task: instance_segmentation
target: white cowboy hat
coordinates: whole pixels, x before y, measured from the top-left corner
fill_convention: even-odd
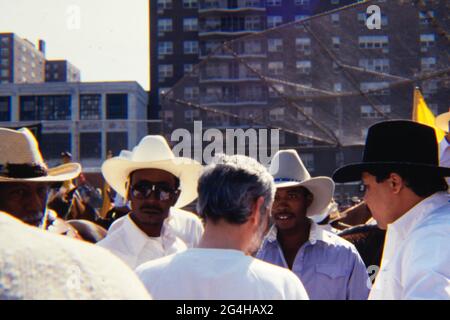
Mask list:
[[[334,183],[331,178],[322,176],[312,178],[295,150],[291,149],[277,152],[272,159],[269,171],[274,178],[275,184],[277,189],[289,187],[300,186],[307,188],[313,195],[313,201],[307,210],[307,216],[309,217],[321,214],[326,207],[331,203],[334,190]]]
[[[435,122],[436,126],[446,132],[449,132],[450,113],[450,111],[445,113],[444,113],[437,116],[435,120]]]
[[[15,182],[19,181],[40,182],[57,182],[69,180],[76,178],[81,172],[81,165],[77,163],[71,163],[65,164],[52,168],[48,168],[42,157],[37,140],[28,128],[22,128],[18,130],[14,130],[6,128],[0,128],[0,182]]]
[[[197,184],[202,168],[200,163],[192,159],[175,156],[164,138],[158,135],[148,135],[143,138],[135,148],[130,152],[123,150],[119,156],[106,160],[103,164],[101,170],[104,177],[108,184],[120,195],[125,198],[127,197],[127,189],[126,184],[129,178],[130,173],[137,170],[144,169],[158,169],[166,171],[172,174],[180,179],[180,185],[181,193],[174,207],[181,208],[189,204],[197,198]]]

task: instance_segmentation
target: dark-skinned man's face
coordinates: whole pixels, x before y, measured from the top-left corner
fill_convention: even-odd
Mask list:
[[[177,201],[179,194],[176,177],[170,173],[166,171],[158,169],[144,169],[135,171],[131,174],[130,185],[128,193],[128,198],[130,201],[133,214],[133,218],[138,225],[152,227],[161,227],[165,219],[168,217],[170,209]]]
[[[279,230],[291,230],[298,229],[301,224],[305,222],[307,210],[312,201],[311,196],[307,196],[308,192],[304,187],[289,187],[277,189],[274,203],[272,209],[272,214],[273,220]]]
[[[41,226],[44,220],[48,193],[49,189],[49,184],[40,182],[9,182],[7,183],[0,183],[0,210],[4,211],[10,214],[28,224],[35,226]]]

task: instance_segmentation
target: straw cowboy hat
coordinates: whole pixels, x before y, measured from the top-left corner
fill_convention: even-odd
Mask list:
[[[81,165],[77,163],[71,163],[65,164],[52,168],[48,168],[42,157],[37,141],[33,134],[26,128],[22,128],[18,130],[14,130],[5,128],[0,128],[0,182],[16,182],[25,181],[32,182],[59,182],[69,180],[77,177],[81,172]]]
[[[340,168],[333,173],[333,180],[337,182],[348,182],[361,180],[361,176],[363,172],[371,169],[382,168],[408,167],[419,172],[427,172],[431,174],[438,174],[444,176],[450,176],[450,168],[443,167],[439,167],[438,152],[438,148],[435,131],[432,127],[411,121],[403,120],[388,121],[380,122],[371,126],[368,131],[362,162],[347,165]]]
[[[450,111],[449,110],[449,112],[443,113],[436,117],[435,121],[435,125],[439,128],[446,132],[449,132],[450,113]]]
[[[272,175],[277,189],[282,188],[298,186],[301,186],[308,189],[313,195],[313,201],[307,210],[307,216],[310,217],[321,214],[326,207],[330,204],[334,191],[334,183],[331,178],[322,176],[312,178],[295,150],[291,149],[277,152],[272,159],[269,171]]]
[[[202,168],[200,163],[192,159],[175,156],[164,138],[158,135],[148,135],[143,138],[135,148],[130,152],[123,151],[120,155],[107,160],[103,164],[101,170],[104,177],[108,184],[122,197],[127,198],[127,184],[130,174],[134,171],[142,169],[158,169],[166,171],[172,174],[180,179],[180,185],[181,193],[174,207],[181,208],[189,204],[197,198],[197,184]]]

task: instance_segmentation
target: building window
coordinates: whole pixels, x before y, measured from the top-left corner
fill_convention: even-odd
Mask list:
[[[1,46],[7,47],[8,45],[9,47],[9,37],[4,37],[0,36],[0,42]]]
[[[378,72],[389,73],[390,69],[390,63],[389,59],[360,59],[359,62],[359,67],[363,68],[370,71]]]
[[[98,159],[102,158],[101,153],[102,150],[101,145],[101,132],[84,132],[80,134],[80,159]]]
[[[371,93],[376,95],[389,95],[389,83],[387,82],[364,82],[360,84],[360,88],[363,92],[367,93]],[[372,93],[372,91],[376,91],[374,92]]]
[[[430,23],[434,17],[435,16],[434,11],[428,11],[425,13],[421,11],[419,11],[419,17],[421,26],[422,25],[426,25],[430,24]]]
[[[312,146],[313,144],[313,140],[309,138],[302,136],[298,136],[298,137],[297,141],[300,146],[305,147]],[[301,133],[307,136],[313,136],[313,132],[309,130],[302,130],[302,132]]]
[[[157,3],[158,10],[171,9],[172,9],[172,0],[158,0]]]
[[[9,70],[7,69],[2,69],[0,73],[0,76],[3,77],[9,77]]]
[[[340,17],[338,13],[334,13],[330,15],[331,22],[333,26],[339,25]]]
[[[183,0],[183,8],[188,9],[193,9],[198,7],[198,1],[196,0]]]
[[[184,54],[197,54],[198,52],[198,41],[185,41],[183,42],[184,50]]]
[[[422,91],[424,95],[428,95],[437,93],[438,88],[438,84],[437,80],[427,80],[422,83]],[[425,98],[427,98],[426,96]]]
[[[245,30],[252,31],[257,31],[262,30],[262,27],[261,20],[260,16],[246,16],[245,19]]]
[[[306,38],[296,38],[295,42],[296,46],[296,51],[300,52],[306,55],[309,55],[311,52],[311,42],[310,38]]]
[[[388,47],[389,43],[388,36],[360,36],[359,39],[359,47],[363,49],[383,49],[383,52],[388,52]]]
[[[274,61],[268,63],[268,72],[272,75],[282,75],[284,71],[284,65],[282,61]]]
[[[296,22],[305,20],[309,18],[311,16],[309,15],[302,14],[300,15],[295,15],[294,17],[294,21]]]
[[[196,18],[184,18],[183,21],[183,29],[185,32],[194,31],[198,31],[198,19]]]
[[[364,105],[360,107],[361,117],[362,118],[374,119],[379,118],[383,118],[384,113],[385,114],[390,114],[391,110],[391,106],[389,105],[377,105],[376,108],[383,113],[383,114],[381,114],[371,106],[369,105]]]
[[[126,132],[107,132],[106,137],[106,150],[107,154],[110,150],[114,156],[119,155],[120,151],[123,150],[127,150],[128,148],[128,133]]]
[[[160,111],[160,117],[163,121],[163,124],[170,128],[173,126],[174,115],[174,111],[170,110],[164,110]]]
[[[274,52],[282,52],[283,50],[283,39],[277,38],[275,39],[268,39],[268,51],[273,53]]]
[[[300,61],[296,61],[296,69],[297,73],[302,74],[310,74],[311,70],[311,61],[309,60],[302,60]]]
[[[278,97],[284,94],[285,90],[285,87],[281,84],[274,84],[273,86],[269,87],[269,97],[273,97],[272,98]]]
[[[2,58],[9,57],[10,50],[11,49],[7,48],[2,47],[1,49],[0,47],[0,55]]]
[[[184,63],[183,68],[184,75],[188,75],[195,76],[196,70],[194,67],[194,64],[185,64]]]
[[[200,111],[197,109],[193,110],[186,110],[184,113],[185,122],[192,122],[200,119]]]
[[[107,94],[106,97],[106,118],[109,119],[127,119],[128,117],[128,94]]]
[[[429,72],[427,71],[432,71],[435,69],[436,65],[436,58],[434,57],[424,57],[426,58],[421,58],[421,67],[422,71]]]
[[[425,52],[428,51],[428,48],[433,47],[435,44],[435,34],[421,34],[420,36],[421,52]]]
[[[211,31],[216,31],[220,30],[221,26],[221,22],[220,18],[216,17],[207,17],[202,24],[201,32],[202,31],[206,32]]]
[[[281,6],[282,1],[280,0],[267,0],[266,3],[267,6]]]
[[[306,6],[310,4],[310,0],[295,0],[295,5],[300,6]]]
[[[158,43],[158,54],[161,55],[166,55],[173,54],[173,42],[171,41],[163,41]]]
[[[283,17],[281,16],[268,16],[267,19],[267,28],[273,28],[278,26],[282,24],[283,22]]]
[[[304,153],[301,158],[305,166],[309,172],[313,172],[315,169],[315,167],[314,154],[310,153]]]
[[[337,50],[340,49],[340,37],[332,37],[332,43],[333,49]]]
[[[277,108],[270,110],[269,115],[270,122],[271,121],[283,121],[285,117],[285,109],[284,107],[281,107]]]
[[[243,64],[239,65],[239,77],[248,79],[251,78],[257,78],[257,74],[261,74],[262,72],[262,63],[260,62],[253,61],[251,62],[247,62],[248,66]]]
[[[41,135],[40,148],[42,152],[44,159],[57,159],[59,160],[61,156],[61,152],[67,151],[71,150],[71,133],[42,133]]]
[[[184,98],[187,100],[194,100],[198,99],[199,95],[199,88],[197,87],[185,87],[184,90]]]
[[[71,96],[67,95],[58,95],[52,96],[20,96],[20,120],[24,121],[35,120],[70,120],[71,116]]]
[[[264,100],[264,91],[262,86],[258,85],[250,85],[244,88],[244,101],[261,101],[263,98]]]
[[[159,19],[158,20],[158,33],[160,34],[164,34],[164,32],[171,32],[173,27],[172,26],[172,19],[168,18],[161,18]]]
[[[342,92],[342,83],[334,83],[334,84],[333,88],[334,92]]]
[[[339,4],[339,0],[331,0],[331,4],[335,5]]]
[[[158,66],[158,70],[159,78],[161,79],[173,77],[173,65],[169,64],[161,64]]]
[[[11,113],[11,100],[9,96],[3,96],[1,97],[0,98],[0,121],[10,121]]]
[[[249,40],[244,42],[244,52],[247,54],[257,54],[262,53],[262,45],[260,40]]]
[[[99,94],[87,94],[83,95],[80,95],[80,119],[83,120],[97,120],[101,119],[101,95]]]

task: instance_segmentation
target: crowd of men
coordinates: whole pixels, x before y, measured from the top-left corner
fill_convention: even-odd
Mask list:
[[[311,177],[296,150],[280,150],[273,156],[269,169],[251,158],[241,155],[216,155],[212,163],[204,167],[195,160],[175,156],[163,136],[150,135],[143,138],[137,146],[105,161],[101,169],[105,180],[129,208],[129,212],[114,221],[101,237],[92,237],[95,245],[83,241],[81,221],[70,224],[75,230],[74,237],[62,236],[61,228],[67,224],[48,209],[47,203],[51,185],[56,182],[66,183],[81,174],[81,165],[70,161],[54,168],[48,168],[43,159],[36,139],[27,129],[13,130],[0,127],[0,299],[166,299],[193,300],[198,299],[295,300],[450,299],[450,251],[446,248],[450,240],[450,196],[446,179],[449,175],[450,132],[438,146],[434,129],[412,121],[396,120],[377,123],[369,128],[362,161],[341,167],[331,177]],[[368,266],[359,245],[353,244],[320,222],[333,203],[335,182],[361,181],[365,188],[364,202],[373,217],[369,225],[384,233],[377,245],[383,256],[373,287]],[[450,112],[437,118],[448,133]],[[196,214],[182,210],[196,199]]]

